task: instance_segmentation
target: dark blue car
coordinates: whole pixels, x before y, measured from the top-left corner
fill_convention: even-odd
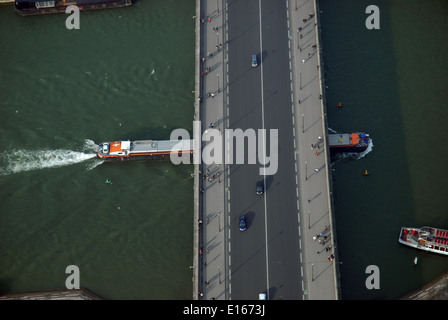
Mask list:
[[[245,216],[243,214],[241,217],[240,215],[239,222],[239,230],[241,231],[245,231],[247,229],[246,220]]]
[[[263,181],[258,181],[256,184],[256,191],[257,195],[262,195],[264,192],[264,188]]]

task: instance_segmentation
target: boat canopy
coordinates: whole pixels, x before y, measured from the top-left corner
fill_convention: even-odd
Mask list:
[[[55,7],[55,1],[39,1],[35,2],[36,9],[37,8],[50,8]]]
[[[345,133],[343,134],[329,134],[328,137],[328,142],[330,146],[345,145],[350,145],[351,143],[351,139],[350,134]]]
[[[121,141],[121,149],[124,150],[130,150],[131,144],[131,142],[129,141]]]

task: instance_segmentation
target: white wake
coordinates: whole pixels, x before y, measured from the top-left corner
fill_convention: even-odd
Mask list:
[[[47,168],[55,168],[80,163],[96,157],[96,144],[91,140],[86,140],[83,147],[83,151],[77,151],[61,149],[51,150],[16,150],[4,151],[0,153],[0,162],[2,165],[0,169],[0,175],[5,175]],[[101,161],[89,165],[88,169],[92,169],[103,162]]]

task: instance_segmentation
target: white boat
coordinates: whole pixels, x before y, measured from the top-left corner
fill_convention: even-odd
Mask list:
[[[104,160],[119,160],[123,161],[128,160],[134,160],[169,159],[171,153],[182,154],[186,153],[192,155],[193,153],[193,140],[141,140],[137,141],[123,141],[105,142],[98,145],[97,157]]]
[[[448,230],[430,227],[425,226],[420,228],[406,227],[402,227],[400,232],[399,241],[402,244],[418,249],[439,254],[448,255]]]

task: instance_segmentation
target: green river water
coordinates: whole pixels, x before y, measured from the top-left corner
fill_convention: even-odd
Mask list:
[[[79,266],[81,285],[108,299],[192,299],[193,222],[193,165],[176,166],[168,162],[103,163],[94,157],[96,143],[119,139],[167,139],[174,128],[185,128],[191,132],[194,113],[194,30],[195,0],[143,0],[128,8],[81,12],[81,30],[66,30],[65,15],[22,17],[14,13],[12,6],[0,6],[0,289],[1,293],[65,288],[66,266]],[[448,192],[446,171],[448,102],[448,2],[441,0],[380,0],[373,3],[364,0],[320,1],[329,122],[330,128],[338,132],[364,131],[373,137],[373,149],[360,159],[350,157],[334,159],[333,172],[342,290],[343,299],[396,299],[433,279],[448,269],[448,257],[424,253],[398,244],[400,226],[431,226],[448,228],[448,215],[444,198]],[[381,30],[367,30],[365,7],[375,3],[381,10]],[[380,270],[380,290],[366,290],[366,268],[376,264]],[[372,173],[367,178],[360,173],[366,168]],[[419,256],[419,264],[414,268],[412,259]],[[340,101],[345,107],[335,108]]]

